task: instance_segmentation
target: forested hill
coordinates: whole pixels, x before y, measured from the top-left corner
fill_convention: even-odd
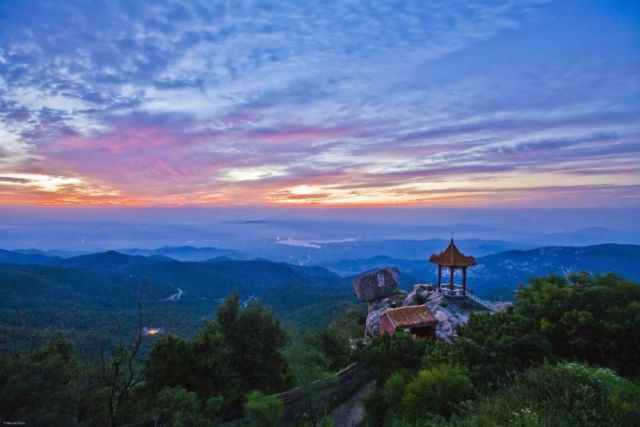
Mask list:
[[[530,250],[513,250],[483,257],[478,259],[478,265],[470,270],[469,278],[477,283],[477,288],[488,296],[495,295],[506,295],[517,286],[528,283],[529,278],[543,276],[550,274],[565,275],[572,272],[586,271],[597,274],[604,274],[608,272],[613,272],[636,282],[640,282],[640,245],[603,244],[583,247],[547,247]]]
[[[0,249],[0,264],[23,264],[46,265],[57,265],[65,261],[62,258],[35,253],[25,253],[16,251],[12,251]]]
[[[92,295],[101,295],[102,289],[94,291],[94,287],[102,286],[112,290],[112,299],[120,301],[124,283],[145,282],[154,298],[168,297],[178,289],[183,291],[182,297],[186,300],[218,299],[232,291],[239,291],[243,296],[258,295],[279,286],[302,285],[339,290],[348,295],[350,276],[375,268],[390,265],[399,266],[401,285],[407,287],[417,282],[436,282],[436,268],[427,262],[428,253],[422,260],[392,258],[382,255],[370,258],[348,259],[337,262],[325,263],[321,266],[301,266],[259,259],[253,260],[235,260],[222,256],[200,262],[180,261],[158,254],[165,251],[151,251],[151,256],[133,255],[112,251],[66,258],[44,256],[39,254],[0,250],[0,264],[9,264],[2,267],[1,278],[11,278],[0,283],[0,291],[5,297],[4,304],[27,301],[35,295],[34,289],[42,289],[41,295],[48,295],[46,300],[56,301],[56,293],[75,303],[85,299],[90,300]],[[640,281],[640,245],[603,244],[583,247],[546,247],[529,250],[511,250],[477,258],[478,265],[469,269],[469,286],[482,297],[496,299],[511,299],[515,289],[532,277],[552,274],[565,275],[570,272],[588,271],[594,273],[613,272],[635,281]],[[76,283],[82,275],[93,280],[84,280],[82,286]],[[462,252],[473,253],[461,245]],[[217,250],[213,254],[224,253]]]
[[[300,330],[322,327],[356,303],[351,290],[341,277],[321,267],[304,267],[262,260],[239,261],[220,258],[206,262],[182,262],[160,256],[127,255],[113,251],[67,258],[46,257],[41,254],[23,254],[2,250],[0,257],[0,280],[0,334],[23,349],[28,348],[33,337],[47,336],[61,330],[76,342],[82,354],[90,355],[95,353],[95,340],[110,340],[118,336],[119,330],[134,329],[138,318],[138,304],[142,304],[147,325],[164,327],[167,333],[190,337],[199,327],[204,319],[210,318],[223,297],[237,291],[243,302],[256,299],[275,310],[284,323]]]
[[[268,290],[282,286],[301,285],[338,289],[344,286],[341,277],[321,267],[303,267],[263,260],[243,261],[220,259],[209,262],[181,262],[158,256],[148,257],[127,255],[112,251],[64,259],[22,254],[3,250],[0,257],[0,294],[4,306],[20,306],[32,308],[39,305],[104,306],[111,307],[130,302],[137,292],[143,292],[146,299],[157,301],[165,299],[181,290],[181,299],[188,301],[218,300],[234,290],[245,296],[265,294]]]

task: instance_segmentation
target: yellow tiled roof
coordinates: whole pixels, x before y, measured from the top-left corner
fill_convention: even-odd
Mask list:
[[[418,305],[416,306],[411,306],[389,309],[383,313],[383,316],[387,315],[396,328],[420,326],[428,324],[437,323],[437,319],[426,305]]]

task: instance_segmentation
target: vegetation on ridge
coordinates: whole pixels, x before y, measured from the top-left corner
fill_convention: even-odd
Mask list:
[[[367,423],[372,426],[459,425],[583,426],[636,425],[640,422],[640,391],[637,347],[640,348],[640,287],[615,275],[595,276],[579,274],[565,278],[554,276],[534,279],[519,291],[513,306],[502,313],[473,315],[468,323],[459,328],[457,337],[449,341],[416,341],[405,335],[379,337],[360,351],[359,359],[373,367],[379,386],[367,401]]]
[[[0,412],[7,421],[21,421],[51,425],[114,425],[154,420],[165,426],[216,425],[225,418],[245,412],[251,425],[280,425],[284,406],[271,394],[330,374],[357,360],[377,378],[377,387],[365,402],[367,426],[610,426],[634,426],[640,424],[640,391],[637,350],[640,346],[640,287],[615,275],[596,276],[581,274],[563,278],[553,276],[535,279],[519,291],[513,306],[502,313],[474,315],[451,341],[416,340],[404,334],[379,337],[354,349],[353,338],[362,334],[363,312],[351,309],[326,328],[313,333],[289,335],[271,311],[252,301],[244,307],[233,294],[218,308],[215,318],[207,321],[192,339],[166,335],[157,341],[144,361],[139,358],[137,341],[119,343],[96,364],[79,361],[69,340],[58,334],[42,347],[31,352],[6,354],[0,357]],[[326,425],[331,422],[319,418],[307,422]]]

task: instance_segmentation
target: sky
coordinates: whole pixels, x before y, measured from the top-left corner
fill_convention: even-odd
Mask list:
[[[289,207],[337,207],[408,206],[443,208],[625,208],[640,207],[640,2],[632,0],[388,1],[65,1],[0,0],[0,207],[214,207],[218,206]]]

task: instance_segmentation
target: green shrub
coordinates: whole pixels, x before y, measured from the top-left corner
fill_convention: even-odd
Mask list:
[[[554,366],[545,365],[527,372],[521,379],[520,385],[526,389],[531,399],[543,403],[555,412],[565,413],[571,424],[587,426],[608,425],[640,425],[640,386],[622,378],[610,370],[603,368],[594,368],[575,363],[566,363]]]
[[[366,408],[372,412],[370,418],[386,425],[395,416],[394,425],[421,425],[438,423],[433,414],[448,416],[456,409],[469,406],[463,415],[454,414],[449,422],[463,426],[569,426],[640,425],[640,386],[616,374],[632,378],[639,378],[638,349],[640,345],[640,287],[615,275],[595,276],[584,273],[567,277],[554,276],[532,279],[530,285],[519,289],[513,306],[504,311],[492,314],[473,314],[465,325],[458,328],[456,337],[449,341],[425,342],[421,365],[428,371],[438,368],[442,364],[461,366],[472,381],[476,393],[495,397],[483,399],[480,403],[449,402],[446,397],[447,387],[442,386],[442,396],[421,392],[428,382],[423,371],[407,386],[401,411],[389,401],[379,406],[373,400]],[[412,348],[418,344],[405,342],[401,339],[372,341],[361,358],[376,373],[380,386],[374,397],[381,401],[384,381],[396,372],[410,373],[417,366]],[[560,361],[572,361],[606,367],[612,370],[592,368],[576,363],[551,364]],[[398,419],[403,413],[410,415],[409,419]]]
[[[406,386],[407,381],[404,375],[400,373],[394,373],[379,387],[375,391],[365,398],[364,403],[366,411],[366,425],[381,425],[386,424],[385,419],[389,420],[396,417],[396,413],[402,411],[400,406]]]
[[[196,425],[201,426],[213,427],[218,425],[217,414],[221,407],[222,403],[222,399],[218,397],[209,398],[202,409],[198,402],[198,395],[194,392],[188,391],[181,387],[167,387],[158,394],[157,401],[159,407],[162,408],[162,417],[169,426],[176,427],[187,427]]]
[[[428,341],[414,339],[409,334],[403,333],[397,333],[393,335],[387,334],[375,337],[371,341],[368,345],[359,349],[356,355],[356,359],[361,363],[363,367],[373,373],[377,380],[382,383],[393,373],[402,370],[408,371],[417,370],[421,359],[425,352]]]
[[[252,391],[247,397],[247,401],[244,406],[245,415],[252,427],[278,427],[282,425],[282,421],[284,417],[284,409],[282,401],[278,397],[266,395],[259,391]]]
[[[461,368],[443,364],[436,367],[420,371],[414,379],[407,385],[402,402],[404,413],[412,420],[426,419],[433,414],[448,418],[455,412],[460,403],[470,398],[473,390],[471,380]]]
[[[415,305],[421,305],[425,304],[427,299],[426,298],[424,295],[416,293],[413,300]]]
[[[607,369],[590,367],[574,363],[564,363],[557,365],[545,365],[532,369],[517,377],[513,384],[502,390],[492,397],[483,400],[469,407],[465,415],[453,419],[454,426],[476,426],[480,425],[529,427],[530,426],[630,426],[640,426],[640,385],[624,378]]]

